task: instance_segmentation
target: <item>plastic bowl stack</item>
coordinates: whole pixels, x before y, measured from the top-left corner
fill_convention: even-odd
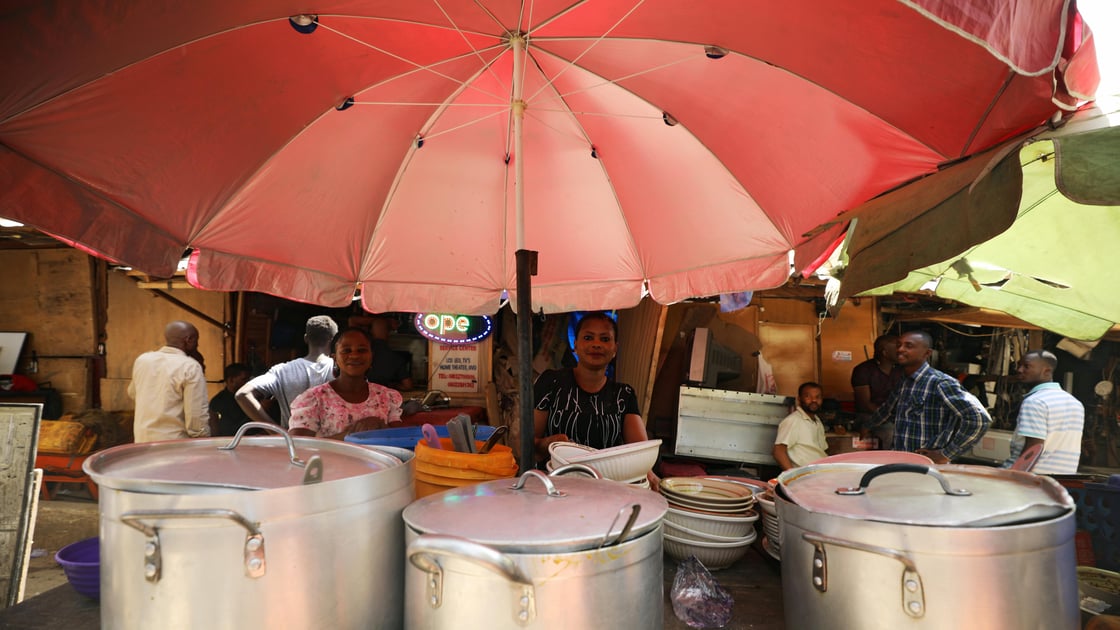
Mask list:
[[[604,449],[596,449],[571,442],[555,442],[549,445],[550,459],[545,466],[550,472],[556,468],[570,464],[584,464],[596,470],[603,478],[649,488],[647,475],[652,469],[657,460],[662,440],[656,439],[626,444]]]
[[[665,518],[663,538],[665,553],[679,561],[694,556],[710,570],[718,570],[731,566],[744,555],[756,538],[754,523],[760,518],[753,510],[756,489],[746,484],[724,479],[701,477],[672,477],[661,480],[660,491],[669,504]]]
[[[762,527],[764,536],[762,542],[763,549],[773,558],[780,561],[780,523],[777,513],[772,490],[769,489],[757,496],[757,500],[760,510]]]
[[[100,572],[99,537],[93,537],[70,544],[60,549],[55,555],[55,559],[62,568],[69,582],[78,593],[94,599],[99,599],[100,587]]]

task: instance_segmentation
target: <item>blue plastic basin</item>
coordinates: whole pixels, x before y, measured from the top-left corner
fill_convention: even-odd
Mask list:
[[[411,426],[365,431],[348,435],[343,439],[348,442],[365,445],[389,446],[414,450],[416,443],[423,437],[421,426]],[[496,428],[488,425],[474,425],[476,440],[485,440],[491,436]],[[449,434],[446,425],[435,425],[436,432],[439,437],[448,438]]]
[[[100,570],[99,537],[93,537],[73,543],[62,548],[55,554],[55,559],[62,568],[69,582],[77,592],[90,598],[99,599],[100,587]]]

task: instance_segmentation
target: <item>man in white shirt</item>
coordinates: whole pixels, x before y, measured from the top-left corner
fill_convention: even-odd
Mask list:
[[[797,405],[792,413],[781,421],[772,451],[773,456],[783,470],[803,466],[826,456],[827,442],[823,424],[816,415],[823,401],[823,389],[818,383],[806,382],[799,387]]]
[[[173,321],[164,328],[165,345],[158,350],[141,354],[135,361],[128,393],[135,400],[134,441],[138,443],[210,436],[207,388],[201,364],[189,355],[197,352],[199,333],[194,325],[181,321]]]
[[[1084,424],[1084,407],[1080,401],[1060,388],[1052,379],[1058,360],[1053,353],[1043,350],[1036,350],[1025,354],[1019,362],[1017,370],[1019,381],[1031,387],[1021,405],[1011,447],[1010,457],[1003,466],[1011,467],[1027,448],[1037,444],[1042,444],[1042,450],[1030,471],[1039,474],[1077,474],[1080,457],[1082,432]],[[1017,469],[1026,470],[1027,461]]]
[[[286,431],[291,413],[290,404],[304,391],[334,379],[334,362],[330,356],[332,340],[338,332],[338,324],[327,315],[311,317],[306,323],[304,340],[308,345],[308,354],[304,357],[272,366],[266,373],[252,379],[238,390],[235,396],[239,405],[253,421],[275,423],[262,407],[257,397],[271,396],[277,401],[281,414],[281,425]]]

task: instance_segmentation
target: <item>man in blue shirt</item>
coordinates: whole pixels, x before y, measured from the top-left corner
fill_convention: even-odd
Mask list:
[[[927,362],[932,353],[932,338],[925,331],[911,331],[900,336],[898,362],[905,374],[901,384],[875,412],[870,423],[873,427],[893,418],[895,423],[894,450],[914,452],[927,456],[936,463],[945,463],[969,451],[972,445],[979,440],[991,422],[990,416],[979,401],[964,389],[957,379],[931,367]]]

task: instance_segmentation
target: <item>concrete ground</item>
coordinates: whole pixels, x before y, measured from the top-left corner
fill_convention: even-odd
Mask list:
[[[28,599],[67,582],[65,574],[54,558],[56,552],[68,544],[98,535],[98,504],[80,484],[61,484],[53,500],[39,501],[35,525],[32,535],[32,556],[28,565],[27,580],[24,587],[24,600]]]

